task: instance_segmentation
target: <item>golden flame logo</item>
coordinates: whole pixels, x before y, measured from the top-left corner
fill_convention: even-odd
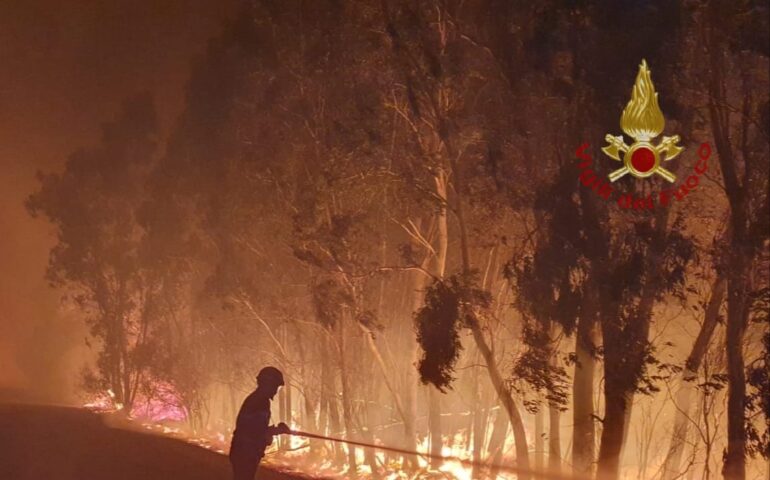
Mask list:
[[[683,149],[678,144],[680,137],[676,135],[670,137],[664,136],[660,144],[654,146],[649,142],[663,131],[665,122],[651,78],[651,73],[644,58],[640,65],[630,100],[621,115],[620,125],[623,132],[635,140],[631,146],[626,145],[622,135],[615,136],[608,134],[605,138],[608,143],[602,150],[607,156],[624,163],[623,167],[612,172],[609,176],[611,183],[629,173],[638,178],[645,178],[657,173],[673,184],[676,179],[675,175],[660,165],[664,153],[666,162],[679,155]],[[619,158],[622,152],[624,158]]]
[[[664,119],[663,114],[658,104],[658,99],[651,78],[650,71],[645,60],[642,60],[633,90],[631,99],[623,111],[620,122],[621,129],[629,136],[638,141],[647,141],[659,135],[664,130]]]

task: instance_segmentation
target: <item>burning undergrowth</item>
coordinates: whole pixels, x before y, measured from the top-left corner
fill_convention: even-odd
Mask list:
[[[418,469],[407,468],[403,456],[388,451],[388,446],[375,436],[371,436],[373,444],[386,449],[364,448],[343,444],[333,445],[331,441],[310,440],[299,435],[282,436],[267,449],[263,464],[285,472],[295,472],[301,475],[311,474],[331,479],[350,478],[349,464],[335,462],[335,452],[339,449],[347,456],[348,448],[354,448],[357,467],[356,478],[394,480],[405,479],[443,479],[470,480],[473,476],[473,467],[467,464],[474,458],[469,445],[470,436],[466,430],[460,430],[445,439],[440,454],[447,458],[438,465],[431,466],[429,457],[430,445],[427,436],[417,443]],[[151,397],[137,396],[130,413],[117,399],[115,393],[110,390],[97,394],[84,403],[83,407],[100,415],[107,424],[116,428],[137,429],[180,440],[223,455],[228,455],[231,431],[210,429],[195,430],[190,427],[187,413],[171,386],[163,385],[156,390],[159,396]],[[512,438],[508,438],[501,447],[508,453],[513,449]],[[510,479],[517,478],[512,474],[497,473],[496,479]],[[301,426],[292,421],[291,427],[293,431],[302,431]],[[344,437],[346,432],[339,432],[337,437]],[[494,426],[490,423],[488,432]],[[372,463],[376,466],[373,472]]]

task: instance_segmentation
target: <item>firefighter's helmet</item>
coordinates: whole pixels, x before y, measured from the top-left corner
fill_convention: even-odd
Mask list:
[[[283,375],[281,371],[274,367],[269,366],[261,369],[256,378],[258,385],[263,386],[281,386],[285,385]]]

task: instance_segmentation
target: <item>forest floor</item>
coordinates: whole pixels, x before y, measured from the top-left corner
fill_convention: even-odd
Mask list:
[[[100,415],[84,409],[59,406],[16,404],[0,404],[0,479],[15,480],[140,480],[225,480],[231,478],[229,461],[226,456],[179,440],[140,431],[109,426]],[[289,480],[315,478],[292,473],[285,473],[264,466],[256,478],[260,480]]]

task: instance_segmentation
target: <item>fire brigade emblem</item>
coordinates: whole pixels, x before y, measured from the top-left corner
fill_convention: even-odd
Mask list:
[[[653,145],[652,140],[663,132],[665,121],[659,106],[657,96],[646,61],[642,59],[632,92],[631,99],[623,111],[620,121],[621,130],[635,141],[630,146],[626,144],[622,135],[615,136],[607,134],[605,139],[609,144],[601,149],[607,155],[615,160],[623,162],[623,166],[609,174],[609,179],[612,183],[629,173],[638,178],[644,178],[657,174],[673,183],[676,179],[675,175],[661,165],[661,160],[666,161],[672,160],[680,154],[683,148],[678,145],[680,139],[679,135],[664,136],[658,145]]]

